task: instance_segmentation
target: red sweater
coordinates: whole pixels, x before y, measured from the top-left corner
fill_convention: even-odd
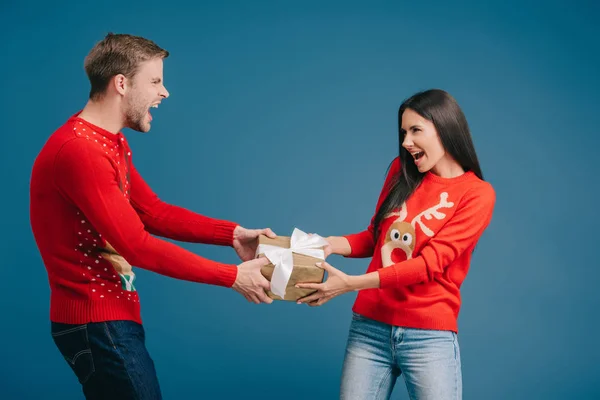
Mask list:
[[[152,191],[136,170],[131,160],[131,151],[122,133],[113,134],[78,118],[76,114],[52,134],[35,160],[32,172],[30,188],[30,217],[33,233],[47,271],[51,292],[50,320],[57,322],[75,324],[111,320],[131,320],[141,323],[139,298],[133,282],[135,276],[129,264],[179,279],[231,287],[237,277],[237,267],[208,260],[171,243],[154,237],[149,233],[176,240],[221,245],[232,245],[235,223],[212,219],[163,202]],[[129,263],[115,262],[109,252],[119,253]]]
[[[468,272],[474,247],[491,220],[495,202],[495,192],[491,185],[470,172],[454,178],[443,178],[428,172],[419,186],[402,207],[387,215],[380,226],[380,233],[375,243],[373,217],[370,226],[363,232],[346,236],[351,246],[351,257],[372,257],[367,272],[378,271],[380,280],[380,288],[360,291],[353,307],[355,312],[372,319],[396,326],[436,330],[448,330],[457,332],[457,320],[461,303],[460,288]],[[400,172],[400,160],[396,158],[391,167],[377,204],[376,211],[387,195],[391,178]]]

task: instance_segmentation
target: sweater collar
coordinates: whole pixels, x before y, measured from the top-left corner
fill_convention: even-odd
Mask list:
[[[115,134],[104,129],[98,126],[93,124],[86,120],[79,117],[81,110],[71,117],[71,120],[76,124],[80,125],[84,125],[88,127],[92,130],[93,134],[98,134],[106,140],[113,143],[118,144],[125,141],[124,135],[120,132]]]
[[[468,171],[458,176],[450,178],[445,178],[435,174],[429,170],[424,177],[424,181],[428,181],[437,183],[446,184],[450,184],[457,183],[469,180],[476,176],[473,171]]]

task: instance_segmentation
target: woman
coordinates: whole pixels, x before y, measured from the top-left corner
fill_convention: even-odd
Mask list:
[[[326,252],[350,257],[373,257],[365,275],[349,276],[326,263],[321,264],[328,273],[328,279],[323,284],[298,284],[299,287],[318,289],[315,293],[299,301],[311,305],[321,305],[336,296],[354,290],[359,291],[354,307],[342,374],[341,399],[389,399],[398,375],[403,374],[411,399],[460,399],[462,395],[462,380],[459,348],[457,340],[457,319],[461,302],[459,289],[468,271],[472,253],[479,238],[490,222],[495,202],[495,192],[491,185],[484,181],[465,117],[455,100],[443,90],[430,90],[413,95],[403,103],[398,112],[400,145],[399,156],[392,163],[369,227],[361,233],[327,238],[330,245]]]

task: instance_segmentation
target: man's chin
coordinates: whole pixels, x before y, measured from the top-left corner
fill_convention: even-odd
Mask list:
[[[151,127],[150,123],[148,123],[141,127],[143,128],[139,130],[139,132],[144,133],[146,133],[150,131]]]
[[[151,128],[151,124],[148,122],[147,123],[137,124],[128,124],[128,128],[138,132],[145,133],[149,132]]]

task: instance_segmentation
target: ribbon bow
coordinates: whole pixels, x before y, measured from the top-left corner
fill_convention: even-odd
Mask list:
[[[328,243],[324,238],[316,234],[310,235],[299,229],[295,228],[291,236],[290,244],[290,248],[284,248],[272,245],[262,244],[259,245],[256,252],[257,255],[263,253],[275,267],[273,273],[271,280],[271,290],[274,294],[283,298],[285,297],[286,289],[288,283],[293,269],[293,253],[301,254],[321,259],[325,258],[322,247],[327,245]]]

